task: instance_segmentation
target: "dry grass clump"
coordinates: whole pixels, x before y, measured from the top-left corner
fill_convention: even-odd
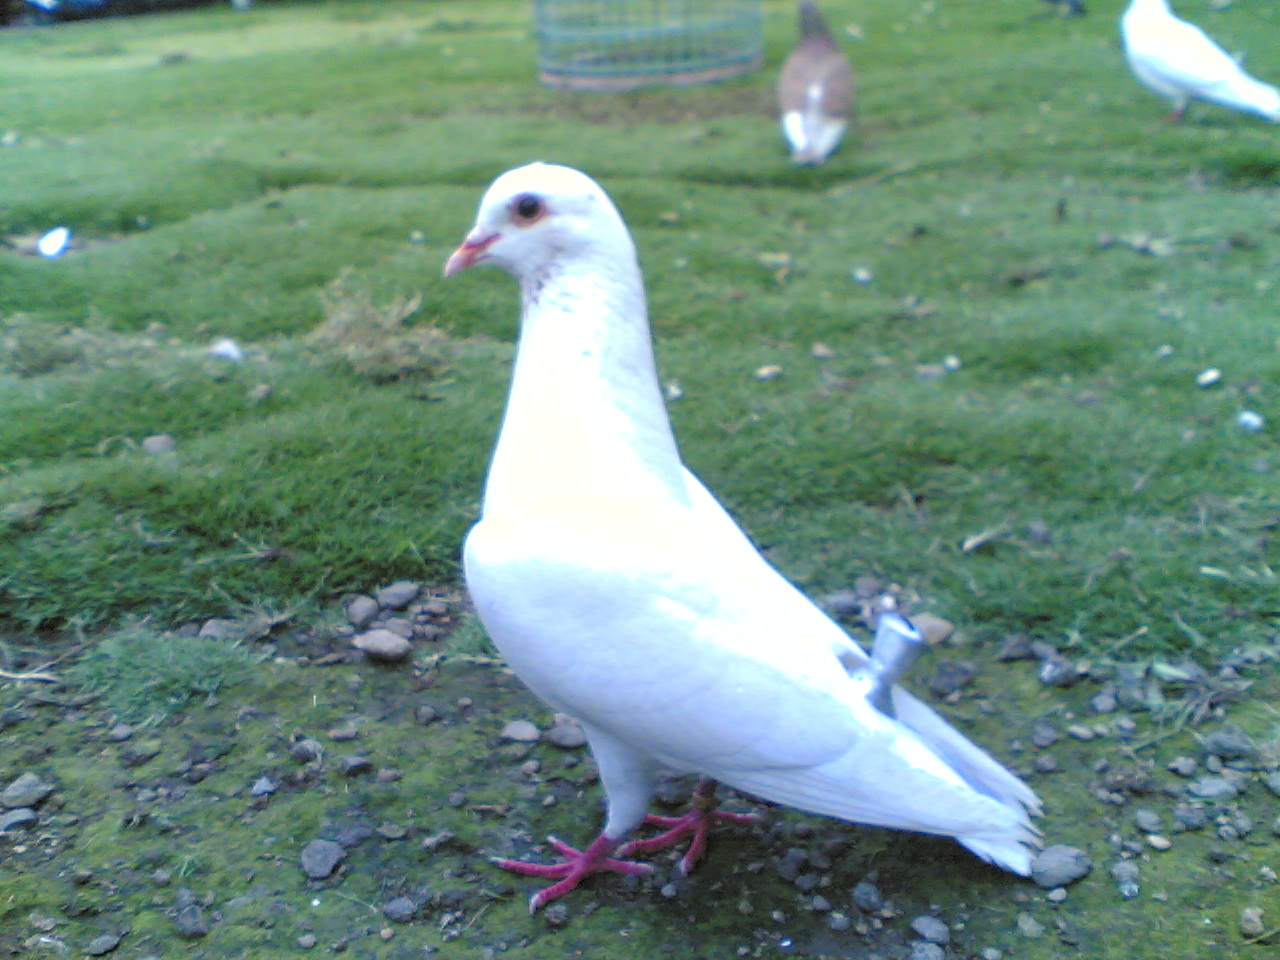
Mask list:
[[[422,303],[422,295],[400,296],[379,306],[368,286],[353,281],[353,271],[348,267],[319,294],[326,318],[309,336],[311,342],[344,361],[358,374],[377,382],[391,382],[415,378],[437,378],[449,367],[448,336],[433,325],[409,326],[406,322],[417,313]]]

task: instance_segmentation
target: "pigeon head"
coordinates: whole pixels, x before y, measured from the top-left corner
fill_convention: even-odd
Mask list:
[[[493,182],[481,202],[474,227],[444,266],[446,278],[474,265],[491,264],[501,267],[525,283],[532,283],[576,261],[592,261],[623,256],[634,249],[622,220],[606,193],[589,177],[573,168],[536,162],[507,172]]]

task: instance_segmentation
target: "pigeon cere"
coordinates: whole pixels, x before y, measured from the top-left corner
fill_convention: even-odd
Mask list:
[[[0,0],[0,960],[300,960],[1264,960],[1280,948],[1280,7],[1263,0]]]

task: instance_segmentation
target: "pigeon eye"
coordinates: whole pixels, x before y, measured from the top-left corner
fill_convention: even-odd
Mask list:
[[[526,223],[530,223],[541,217],[545,212],[545,207],[541,198],[531,194],[525,194],[516,198],[513,203],[512,208],[517,219]]]

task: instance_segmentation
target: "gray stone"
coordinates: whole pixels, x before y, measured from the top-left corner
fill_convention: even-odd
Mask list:
[[[388,663],[401,661],[408,655],[411,649],[410,641],[400,634],[386,629],[377,628],[360,634],[352,639],[353,645],[364,653],[371,660]]]
[[[884,903],[883,897],[876,884],[866,879],[857,883],[854,887],[851,895],[853,904],[859,909],[866,912],[872,912],[880,909]]]
[[[915,917],[910,924],[913,931],[922,939],[931,943],[945,945],[950,941],[950,930],[948,925],[940,919],[927,914]]]
[[[373,763],[365,757],[358,755],[348,755],[341,758],[339,762],[339,769],[343,776],[352,777],[364,775],[372,771]]]
[[[586,744],[586,735],[578,721],[563,714],[556,714],[552,724],[545,732],[544,737],[546,741],[561,749],[578,749]]]
[[[944,698],[958,692],[971,682],[977,673],[977,668],[973,664],[961,661],[948,660],[938,662],[934,675],[929,681],[928,685],[931,692],[939,698]]]
[[[35,807],[55,789],[54,785],[45,782],[32,772],[25,772],[8,785],[0,794],[0,805],[8,808]]]
[[[101,956],[116,950],[122,939],[122,935],[118,933],[105,933],[93,939],[85,948],[85,952],[91,956]]]
[[[385,609],[401,609],[411,603],[421,593],[421,587],[419,583],[405,580],[396,582],[378,591],[377,600],[379,606]]]
[[[791,847],[776,862],[775,870],[780,878],[790,883],[794,883],[799,876],[803,867],[807,863],[808,857],[807,853],[803,848]]]
[[[383,914],[390,920],[396,923],[409,923],[417,912],[418,906],[410,897],[400,896],[386,902],[382,907]]]
[[[244,634],[244,629],[236,620],[223,618],[210,618],[203,623],[197,633],[199,638],[229,641],[239,640]]]
[[[1239,793],[1238,788],[1229,780],[1223,777],[1203,777],[1191,783],[1188,789],[1192,795],[1203,799],[1226,800],[1235,798]]]
[[[319,880],[330,876],[346,856],[346,851],[341,845],[332,841],[318,839],[310,842],[303,850],[300,857],[302,868],[309,878]]]
[[[1132,860],[1121,860],[1111,866],[1110,873],[1117,882],[1121,895],[1128,900],[1137,896],[1139,892],[1140,870],[1138,863]]]
[[[351,626],[358,630],[363,630],[371,624],[380,611],[380,606],[374,598],[366,595],[358,595],[350,599],[346,606],[346,615]]]
[[[1056,742],[1060,736],[1055,726],[1047,720],[1038,720],[1032,726],[1029,737],[1033,746],[1041,749],[1046,748]]]
[[[1163,824],[1162,819],[1159,814],[1147,808],[1140,808],[1134,811],[1133,816],[1134,823],[1139,829],[1147,833],[1158,833],[1162,828]]]
[[[278,788],[276,783],[269,777],[263,776],[254,781],[250,789],[251,796],[258,797],[269,795],[275,793]]]
[[[176,448],[176,441],[172,436],[166,433],[146,436],[141,443],[141,450],[150,455],[159,455],[171,452]]]
[[[1276,771],[1267,775],[1263,778],[1263,782],[1267,789],[1275,795],[1280,797],[1280,771]]]
[[[909,943],[909,960],[945,960],[945,952],[941,945],[925,940],[916,940]]]
[[[1173,815],[1173,830],[1180,832],[1189,832],[1202,829],[1208,824],[1208,815],[1203,806],[1195,803],[1180,803],[1174,806]]]
[[[1215,755],[1225,761],[1247,759],[1253,759],[1257,754],[1257,749],[1248,736],[1237,727],[1228,727],[1213,732],[1204,737],[1202,745],[1206,754]]]
[[[1092,865],[1090,858],[1082,849],[1060,844],[1048,847],[1038,853],[1033,860],[1031,867],[1032,879],[1041,887],[1047,889],[1067,886],[1081,879],[1091,871]]]
[[[1080,675],[1074,664],[1059,655],[1055,655],[1043,659],[1037,671],[1038,680],[1045,686],[1058,687],[1070,687],[1078,680]]]
[[[202,909],[194,894],[189,889],[178,890],[173,918],[178,935],[184,939],[192,940],[202,938],[208,934],[209,926]]]
[[[1197,761],[1193,758],[1184,755],[1177,757],[1167,765],[1167,769],[1179,776],[1189,778],[1195,773],[1198,767]]]
[[[35,811],[30,808],[21,807],[6,811],[0,815],[0,833],[15,829],[29,829],[35,826],[38,819]]]
[[[517,742],[528,743],[536,742],[542,736],[537,726],[530,721],[521,719],[512,721],[506,724],[502,730],[500,735],[503,739]]]

